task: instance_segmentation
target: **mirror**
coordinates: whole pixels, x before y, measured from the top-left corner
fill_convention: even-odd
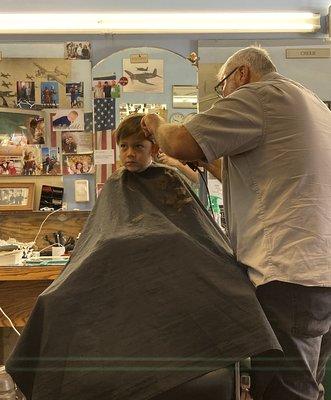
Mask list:
[[[195,86],[173,85],[172,90],[173,108],[186,109],[197,109],[198,93],[198,88],[199,87]]]
[[[196,107],[197,101],[197,68],[188,60],[182,56],[167,50],[149,47],[142,47],[138,48],[130,48],[119,51],[105,58],[92,68],[92,74],[94,93],[94,119],[97,123],[95,127],[95,142],[97,150],[113,150],[116,166],[109,160],[107,165],[97,165],[96,182],[97,186],[105,182],[107,178],[119,165],[116,146],[111,136],[111,131],[118,126],[122,118],[132,113],[157,113],[169,122],[182,123],[185,118],[189,118]],[[104,102],[107,109],[107,121],[102,121],[102,115],[95,115]],[[109,121],[109,124],[99,123]],[[174,101],[174,92],[176,97]]]

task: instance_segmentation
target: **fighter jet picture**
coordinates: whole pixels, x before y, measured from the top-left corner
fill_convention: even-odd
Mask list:
[[[0,76],[5,78],[9,78],[11,75],[12,74],[6,73],[2,73],[2,71]]]
[[[2,82],[1,86],[3,86],[7,88],[8,88],[13,85],[12,84],[11,82],[5,82],[3,79]]]
[[[26,74],[26,79],[31,80],[35,79],[34,78],[34,76],[32,75]]]
[[[35,74],[36,77],[41,77],[45,78],[49,81],[53,80],[58,82],[59,83],[64,86],[65,82],[61,79],[58,77],[61,76],[68,77],[68,74],[64,74],[66,73],[60,71],[57,66],[56,68],[52,71],[46,69],[46,68],[39,64],[34,62],[34,65],[38,68]]]
[[[127,70],[124,70],[130,78],[132,82],[133,81],[136,80],[141,83],[149,85],[154,85],[153,83],[147,82],[147,79],[152,79],[157,77],[162,78],[161,76],[157,75],[157,70],[155,67],[152,73],[148,72],[139,73],[136,74],[131,72]]]
[[[141,67],[140,67],[135,68],[139,71],[147,71],[148,69],[148,67],[145,68]]]

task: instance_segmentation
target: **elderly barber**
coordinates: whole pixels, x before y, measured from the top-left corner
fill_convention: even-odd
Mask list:
[[[258,392],[259,383],[268,371],[264,370],[256,374],[254,400],[293,400],[324,399],[322,382],[326,363],[331,351],[330,325],[331,321],[331,112],[315,94],[298,83],[278,74],[275,66],[265,50],[258,47],[250,47],[238,51],[228,59],[219,72],[220,81],[215,88],[222,98],[207,111],[197,115],[185,125],[168,124],[156,115],[148,115],[143,118],[142,124],[147,136],[152,135],[166,154],[182,160],[205,160],[212,162],[220,157],[224,158],[222,178],[226,216],[232,246],[238,260],[247,265],[249,278],[256,287],[256,294],[283,348],[285,357],[274,364],[274,374],[268,385]]]

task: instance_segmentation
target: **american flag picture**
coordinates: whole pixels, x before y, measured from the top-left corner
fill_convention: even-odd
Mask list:
[[[115,99],[111,98],[95,98],[94,101],[94,117],[95,131],[103,131],[108,130],[115,129]]]
[[[115,128],[115,98],[94,98],[94,121],[95,143],[94,147],[98,150],[107,150],[114,149],[114,152],[116,152],[116,144],[115,140],[112,135],[112,132]],[[96,169],[96,184],[104,183],[111,174],[116,168],[115,164],[105,164],[101,165],[98,165]]]

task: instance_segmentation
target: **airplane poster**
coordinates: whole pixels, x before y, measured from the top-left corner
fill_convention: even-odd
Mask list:
[[[151,59],[146,63],[131,63],[130,59],[123,59],[123,76],[128,77],[128,84],[125,86],[123,86],[123,92],[132,92],[155,93],[164,93],[164,83],[163,64],[163,60],[159,59]]]
[[[66,104],[66,85],[67,81],[72,82],[70,78],[72,74],[72,64],[74,61],[59,59],[53,59],[5,59],[1,60],[0,71],[0,107],[13,108],[21,108],[32,109],[47,108],[48,105],[42,104],[42,88],[44,88],[44,82],[48,82],[58,87],[57,94],[58,98],[57,102],[64,107]],[[19,106],[21,102],[23,106]]]

